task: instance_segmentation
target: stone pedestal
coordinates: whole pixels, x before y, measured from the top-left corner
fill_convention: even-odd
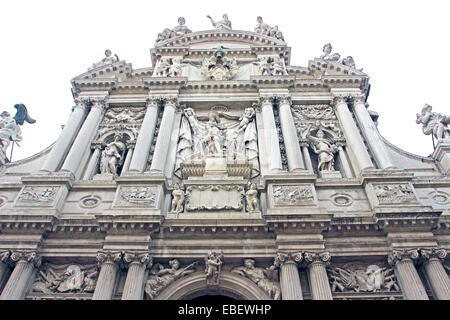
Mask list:
[[[205,170],[204,174],[206,175],[219,176],[226,176],[227,174],[227,165],[226,158],[224,157],[219,157],[209,156],[205,158]]]
[[[35,252],[13,252],[11,255],[11,261],[16,262],[14,269],[0,296],[0,300],[23,300],[27,292],[30,287],[34,277],[35,269],[40,266],[41,260],[39,256],[37,256]]]
[[[282,296],[282,300],[303,300],[303,298],[299,275],[298,268],[298,264],[302,259],[302,255],[299,251],[298,253],[278,253],[275,259],[275,263],[280,269],[280,284]]]
[[[123,258],[124,262],[128,265],[128,271],[126,280],[122,296],[122,300],[142,300],[143,298],[145,282],[144,283],[145,273],[148,267],[151,267],[151,263],[152,259],[148,253],[136,253],[126,252]]]
[[[435,150],[434,151],[432,155],[432,157],[438,161],[445,174],[450,174],[450,138],[448,138],[444,140],[439,140]]]
[[[421,256],[425,259],[424,266],[425,272],[432,290],[435,298],[439,300],[450,300],[450,282],[449,277],[446,272],[442,264],[441,259],[445,259],[447,254],[445,249],[431,249],[427,250],[421,250]]]
[[[338,179],[343,177],[339,171],[320,171],[320,177],[326,179]]]
[[[315,253],[305,252],[305,261],[308,265],[308,276],[313,300],[333,300],[332,294],[326,270],[326,264],[329,263],[331,257],[328,252],[319,253]]]
[[[419,256],[418,250],[394,250],[388,258],[389,264],[394,266],[397,279],[398,279],[403,295],[406,300],[429,300],[428,296],[420,278],[415,267],[412,259],[417,259]]]
[[[100,266],[100,272],[92,300],[112,300],[116,283],[119,266],[122,260],[122,253],[118,252],[108,252],[99,252],[97,256],[97,260]]]

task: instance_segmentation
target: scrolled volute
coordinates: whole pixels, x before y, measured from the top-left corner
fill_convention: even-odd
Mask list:
[[[304,259],[305,263],[310,264],[320,262],[326,264],[327,264],[330,262],[331,258],[331,256],[329,252],[304,252]]]
[[[13,262],[18,262],[22,261],[26,262],[31,263],[36,267],[40,267],[42,260],[41,256],[36,252],[34,251],[13,251],[10,256],[10,260]]]
[[[298,263],[302,261],[303,260],[303,256],[302,252],[277,252],[274,262],[274,266],[278,267],[282,266],[285,263]]]
[[[408,249],[398,250],[394,249],[388,257],[388,262],[390,265],[394,265],[401,261],[408,259],[413,260],[414,260],[418,259],[420,255],[418,249]]]
[[[129,265],[133,263],[143,264],[146,268],[151,268],[153,259],[152,259],[151,255],[147,252],[124,252],[123,256],[123,260],[125,264],[125,265]]]

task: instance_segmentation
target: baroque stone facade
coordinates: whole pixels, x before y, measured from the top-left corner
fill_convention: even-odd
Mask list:
[[[75,103],[69,119],[56,143],[29,159],[9,163],[5,155],[11,141],[21,141],[19,121],[4,113],[0,124],[1,160],[0,172],[0,299],[112,299],[133,300],[188,299],[218,294],[238,299],[296,300],[301,299],[450,299],[447,251],[450,247],[450,164],[449,117],[433,111],[427,104],[416,118],[425,134],[432,134],[436,141],[435,152],[429,157],[416,156],[399,149],[380,136],[376,126],[378,117],[368,110],[369,76],[356,67],[352,56],[343,58],[328,44],[304,66],[290,66],[291,50],[277,26],[271,27],[259,16],[254,31],[233,30],[230,18],[225,13],[221,21],[208,17],[215,30],[191,31],[180,16],[177,27],[160,32],[151,51],[152,66],[136,69],[107,49],[102,59],[71,80]]]

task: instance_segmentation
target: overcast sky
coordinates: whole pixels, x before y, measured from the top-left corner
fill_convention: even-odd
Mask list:
[[[431,136],[422,135],[421,125],[415,123],[416,115],[426,103],[432,104],[434,111],[450,114],[449,85],[444,77],[450,73],[449,52],[450,11],[445,1],[316,1],[169,1],[130,0],[126,1],[52,1],[48,0],[30,1],[14,0],[0,3],[1,48],[0,53],[0,112],[6,110],[15,115],[14,103],[24,103],[37,122],[32,125],[26,123],[22,126],[23,140],[14,150],[13,161],[31,156],[46,148],[56,140],[68,118],[73,104],[70,80],[104,57],[104,50],[109,48],[123,60],[132,63],[133,69],[151,66],[150,50],[154,45],[157,34],[165,28],[174,28],[180,15],[185,17],[187,26],[194,32],[213,29],[206,15],[210,15],[216,20],[221,20],[222,14],[227,13],[234,29],[253,31],[256,24],[256,16],[261,15],[266,23],[272,26],[278,25],[291,49],[291,65],[307,67],[309,60],[321,56],[323,45],[329,41],[341,56],[353,56],[357,66],[370,76],[371,89],[369,99],[370,109],[379,113],[379,130],[391,143],[410,153],[427,156],[433,152]]]

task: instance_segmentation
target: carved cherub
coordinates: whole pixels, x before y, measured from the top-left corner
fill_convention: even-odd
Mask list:
[[[223,254],[222,252],[210,251],[207,257],[205,257],[205,267],[206,265],[205,271],[207,282],[207,284],[212,285],[217,285],[219,282],[219,276],[221,271],[221,267],[223,262]]]
[[[258,208],[258,201],[257,197],[258,193],[255,183],[251,183],[249,189],[245,194],[246,199],[247,203],[247,211],[250,212],[256,211]]]
[[[172,202],[172,212],[174,213],[178,213],[182,212],[183,208],[183,204],[185,196],[185,194],[183,190],[181,189],[179,184],[175,182],[174,187],[174,188],[172,192],[173,199]]]

